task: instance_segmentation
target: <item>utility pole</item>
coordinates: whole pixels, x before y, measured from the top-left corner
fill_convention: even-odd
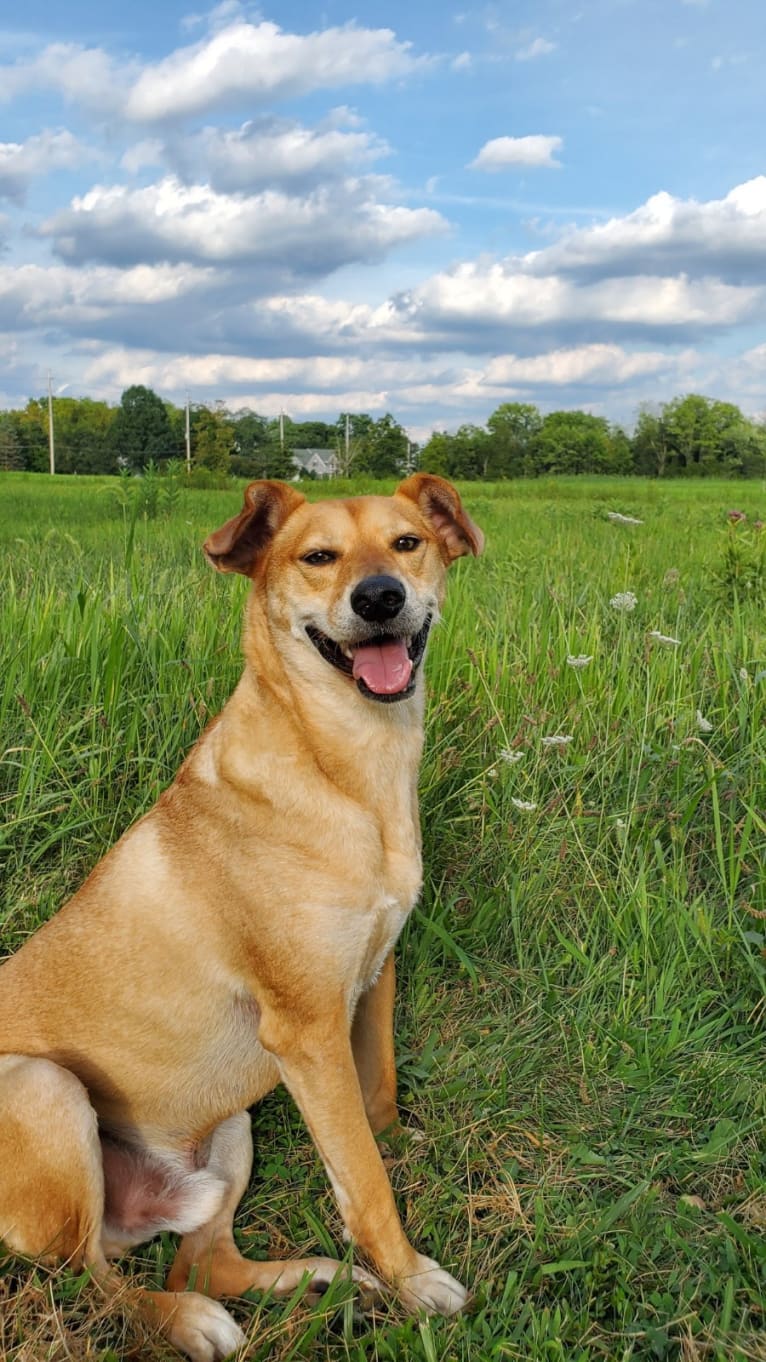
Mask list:
[[[186,395],[185,423],[186,464],[187,474],[191,474],[191,448],[190,425],[190,403],[188,389]]]
[[[350,472],[350,416],[346,412],[345,421],[345,461],[344,476],[348,477]]]
[[[283,453],[284,449],[284,412],[281,408],[279,416],[279,430],[280,448]]]
[[[49,425],[49,455],[50,475],[55,474],[55,448],[54,431],[53,408],[52,381],[52,375],[50,370],[48,370],[48,403]]]

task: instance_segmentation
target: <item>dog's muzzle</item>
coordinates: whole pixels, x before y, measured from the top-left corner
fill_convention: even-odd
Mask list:
[[[432,621],[429,614],[420,630],[412,637],[398,636],[388,633],[375,635],[358,643],[341,645],[312,626],[306,626],[307,637],[323,658],[338,670],[354,679],[361,694],[380,703],[391,703],[408,698],[414,693],[417,677],[417,670],[423,658]]]

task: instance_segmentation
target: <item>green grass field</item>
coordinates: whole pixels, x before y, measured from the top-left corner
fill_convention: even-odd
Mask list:
[[[752,528],[766,513],[766,485],[577,479],[463,487],[468,507],[487,532],[487,555],[454,568],[444,621],[433,638],[427,667],[430,702],[422,791],[427,886],[398,946],[400,993],[397,1031],[401,1102],[414,1137],[394,1150],[392,1177],[411,1240],[477,1290],[473,1313],[451,1321],[406,1321],[394,1306],[361,1318],[341,1290],[320,1309],[254,1301],[233,1307],[250,1336],[249,1358],[447,1362],[766,1358],[766,885],[766,532]],[[153,802],[237,679],[244,582],[212,574],[198,549],[203,536],[239,508],[240,492],[182,492],[168,518],[132,519],[107,480],[0,477],[2,781],[2,945],[9,952],[61,903],[119,834]],[[287,1095],[277,1092],[254,1113],[256,1170],[238,1221],[243,1250],[253,1256],[342,1252],[341,1227],[318,1157]],[[92,1288],[66,1275],[31,1271],[10,1258],[0,1265],[0,1356],[10,1362],[170,1357],[160,1344],[141,1344],[122,1321],[102,1319]],[[169,1237],[134,1253],[131,1271],[158,1286],[174,1249]],[[630,590],[636,609],[620,613],[609,599]],[[609,509],[640,518],[641,526],[610,522]],[[726,525],[732,506],[748,514],[737,528]]]

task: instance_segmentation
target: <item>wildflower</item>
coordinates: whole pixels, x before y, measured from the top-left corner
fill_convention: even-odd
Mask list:
[[[525,753],[520,750],[506,747],[500,749],[498,755],[501,760],[509,764],[516,764],[524,759]]]
[[[675,647],[680,646],[681,641],[671,636],[667,636],[656,630],[649,631],[649,637],[666,646],[671,646]]]
[[[698,730],[703,733],[709,733],[713,731],[713,725],[707,718],[706,719],[698,708],[696,714],[696,721]]]
[[[592,655],[568,655],[566,659],[567,665],[575,669],[581,669],[588,665],[593,659]]]
[[[626,821],[620,817],[615,818],[615,826],[618,830],[622,830],[626,829],[627,825]]]
[[[630,591],[618,593],[611,598],[609,603],[615,609],[621,612],[627,613],[631,612],[635,609],[637,602],[637,598],[635,594]]]
[[[676,585],[680,578],[680,571],[676,568],[669,568],[665,574],[663,581],[663,585],[666,587],[670,587]]]
[[[749,675],[748,671],[746,667],[742,667],[739,672],[740,680],[746,683],[749,681]]]
[[[518,809],[522,811],[531,812],[536,810],[537,806],[534,802],[512,797],[512,804]]]
[[[611,511],[607,513],[607,518],[611,521],[615,523],[635,525],[642,525],[643,521],[634,517],[625,515],[618,512]]]
[[[565,747],[574,740],[572,735],[555,735],[542,738],[542,745],[548,747]]]
[[[734,525],[746,520],[746,513],[735,509],[727,511],[727,518],[730,524]]]
[[[765,522],[759,519],[753,522],[753,528],[757,533],[764,529]]]

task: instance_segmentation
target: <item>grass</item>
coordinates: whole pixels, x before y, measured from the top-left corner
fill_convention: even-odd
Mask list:
[[[486,557],[455,568],[444,622],[433,639],[427,666],[431,699],[421,788],[427,876],[424,895],[399,944],[398,1053],[402,1106],[414,1135],[392,1153],[392,1178],[411,1239],[477,1290],[473,1312],[452,1321],[405,1320],[394,1306],[361,1319],[341,1291],[318,1309],[260,1301],[234,1307],[250,1338],[249,1358],[436,1362],[766,1359],[766,1090],[764,1060],[766,949],[766,619],[762,537],[751,523],[766,512],[766,485],[575,479],[464,487],[467,503],[489,537]],[[237,678],[243,583],[211,574],[198,551],[202,537],[237,509],[238,492],[182,492],[169,519],[135,520],[103,480],[0,476],[0,538],[5,586],[0,601],[3,854],[2,943],[10,951],[60,904],[118,835],[153,802]],[[237,1221],[242,1248],[253,1255],[341,1251],[341,1227],[318,1158],[287,1095],[277,1092],[254,1112],[256,1172]],[[0,1266],[1,1354],[11,1362],[167,1358],[168,1352],[104,1313],[82,1282],[66,1273],[47,1274],[9,1258]],[[159,1285],[174,1248],[169,1236],[134,1253],[131,1271]],[[639,598],[634,612],[619,614],[608,601],[628,589]],[[639,517],[641,526],[613,524],[608,509]],[[727,527],[731,504],[747,512],[747,523]],[[677,647],[650,639],[652,629],[680,641]],[[577,670],[566,659],[581,653],[593,661]],[[572,736],[564,747],[542,743],[556,735]]]

